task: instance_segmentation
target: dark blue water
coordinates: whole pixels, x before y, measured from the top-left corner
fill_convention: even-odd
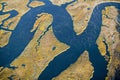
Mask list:
[[[53,15],[53,22],[51,25],[53,26],[53,30],[54,34],[59,41],[64,43],[70,46],[70,48],[64,52],[54,58],[54,60],[49,63],[49,64],[39,77],[39,80],[50,80],[68,67],[76,61],[81,54],[82,53],[86,50],[88,50],[90,59],[91,62],[94,67],[94,71],[95,71],[92,79],[90,80],[104,80],[104,79],[107,74],[107,69],[106,71],[107,63],[104,58],[104,57],[101,56],[97,46],[96,44],[96,40],[100,34],[102,22],[102,15],[101,13],[105,6],[114,6],[119,9],[120,9],[120,3],[115,3],[111,2],[107,3],[103,3],[95,7],[87,27],[85,31],[82,34],[78,35],[77,36],[73,29],[73,22],[70,15],[68,13],[65,8],[69,3],[66,4],[61,6],[56,6],[52,4],[51,3],[50,1],[46,0],[41,0],[43,1],[47,4],[44,6],[33,8],[32,8],[24,15],[22,17],[15,30],[13,31],[9,41],[9,44],[2,48],[0,48],[0,66],[7,67],[9,67],[9,65],[14,59],[18,57],[29,43],[32,38],[33,38],[35,31],[34,32],[30,32],[36,19],[37,14],[39,14],[43,12],[48,13]],[[0,12],[0,14],[5,14],[2,12]],[[76,0],[72,1],[74,2]],[[11,15],[13,14],[12,12]],[[15,13],[17,13],[16,11]]]

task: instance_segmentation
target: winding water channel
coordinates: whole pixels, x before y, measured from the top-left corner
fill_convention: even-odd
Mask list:
[[[94,72],[93,76],[91,80],[104,80],[107,74],[107,61],[105,61],[104,57],[100,55],[96,41],[99,35],[101,30],[102,20],[102,10],[107,6],[114,6],[119,9],[120,9],[120,3],[112,2],[102,3],[96,6],[94,9],[87,27],[83,33],[79,35],[76,35],[75,31],[73,29],[73,22],[71,17],[65,8],[70,3],[60,6],[53,5],[50,1],[46,0],[42,0],[46,5],[34,8],[32,8],[24,15],[22,17],[15,30],[13,31],[9,41],[8,45],[2,48],[0,48],[0,66],[6,67],[9,66],[12,61],[19,56],[32,39],[34,35],[35,31],[34,32],[30,32],[35,22],[37,14],[39,14],[43,12],[46,13],[52,14],[53,18],[53,21],[51,25],[53,26],[53,32],[57,39],[61,42],[66,44],[70,46],[70,48],[64,52],[54,58],[45,69],[39,77],[39,80],[50,80],[54,77],[58,75],[76,61],[81,54],[86,50],[89,52],[90,61],[91,61],[94,68]],[[0,14],[5,14],[2,12],[0,12]],[[12,13],[17,13],[13,11],[12,11]],[[72,2],[77,1],[75,0]]]

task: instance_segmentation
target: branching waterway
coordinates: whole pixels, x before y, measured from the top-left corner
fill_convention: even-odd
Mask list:
[[[103,58],[105,57],[101,56],[97,46],[96,41],[99,35],[101,30],[102,20],[102,10],[107,6],[114,6],[119,9],[120,9],[120,3],[112,2],[101,3],[95,7],[92,14],[87,27],[83,33],[79,35],[76,35],[75,31],[73,29],[73,22],[71,17],[65,8],[66,8],[67,5],[72,3],[76,1],[76,0],[73,1],[69,3],[59,6],[53,5],[50,1],[46,0],[42,0],[45,4],[44,6],[36,7],[37,8],[32,8],[24,15],[23,15],[21,19],[17,25],[14,31],[12,31],[12,34],[9,40],[9,44],[2,48],[0,48],[0,66],[4,67],[8,67],[13,60],[19,56],[32,39],[34,35],[35,31],[34,32],[30,32],[35,22],[37,14],[44,13],[42,12],[52,14],[53,18],[53,21],[51,25],[53,26],[53,32],[56,38],[61,42],[66,44],[70,46],[70,48],[64,52],[60,54],[54,58],[40,75],[39,78],[39,80],[50,80],[54,77],[58,75],[76,61],[81,54],[86,50],[89,52],[90,61],[91,61],[94,68],[94,73],[92,78],[90,79],[93,80],[104,80],[107,75],[107,64],[108,62]],[[17,12],[13,11],[9,14],[14,15],[12,14],[16,15]],[[0,14],[6,14],[1,11]],[[3,24],[0,26],[1,27]]]

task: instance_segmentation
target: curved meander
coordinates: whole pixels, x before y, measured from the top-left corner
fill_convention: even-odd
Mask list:
[[[95,7],[92,14],[89,22],[87,27],[83,33],[77,36],[73,29],[73,22],[70,16],[65,8],[69,3],[62,6],[58,6],[54,5],[49,1],[45,0],[43,0],[46,4],[47,5],[34,8],[32,8],[24,15],[22,17],[15,30],[13,31],[9,41],[8,45],[2,48],[0,48],[0,66],[7,67],[8,67],[11,62],[20,55],[25,48],[29,43],[32,38],[33,38],[35,31],[34,32],[30,32],[36,19],[37,14],[39,14],[43,12],[46,13],[52,14],[53,18],[53,23],[51,24],[53,27],[53,32],[56,37],[59,41],[64,43],[70,46],[70,48],[64,52],[54,58],[45,69],[39,77],[40,80],[51,80],[51,79],[59,74],[68,67],[76,61],[83,51],[87,50],[89,53],[90,61],[91,61],[94,68],[94,74],[91,80],[104,80],[107,74],[107,61],[105,61],[104,57],[100,55],[100,53],[96,44],[96,41],[99,35],[101,30],[102,20],[102,10],[107,6],[115,6],[115,7],[120,9],[120,3],[111,2],[103,3],[100,4]],[[72,2],[77,1],[75,0]]]

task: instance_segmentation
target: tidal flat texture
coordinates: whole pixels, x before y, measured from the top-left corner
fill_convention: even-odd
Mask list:
[[[119,74],[120,70],[120,8],[118,4],[120,5],[120,0],[47,0],[0,0],[0,80],[39,80],[37,79],[44,80],[91,80],[99,80],[102,74],[105,80],[120,80]],[[103,63],[105,63],[106,69],[103,74],[96,72],[97,69],[104,70],[105,69],[101,69]],[[100,62],[96,60],[93,62],[94,59],[98,59],[99,56],[104,58],[102,58],[104,62]],[[96,61],[100,65],[96,68],[94,64]],[[91,54],[96,54],[100,55],[91,58]],[[100,17],[98,16],[94,17],[93,15],[99,13]],[[51,69],[51,65],[55,63],[58,65],[54,65]],[[53,68],[59,69],[56,72]],[[99,8],[99,5],[102,5],[100,9],[96,9]],[[96,39],[94,37],[99,33]],[[98,33],[96,28],[99,28]],[[88,34],[92,32],[95,34]],[[64,65],[68,66],[64,68],[60,68],[66,66]],[[99,10],[96,13],[95,10]],[[66,52],[70,50],[72,52]],[[59,56],[63,56],[60,58],[59,60]],[[87,37],[83,39],[82,37]],[[62,63],[66,64],[60,65]],[[85,33],[87,36],[84,36]],[[74,56],[77,55],[77,58]],[[106,4],[107,6],[103,5]],[[70,40],[67,42],[65,41]]]

